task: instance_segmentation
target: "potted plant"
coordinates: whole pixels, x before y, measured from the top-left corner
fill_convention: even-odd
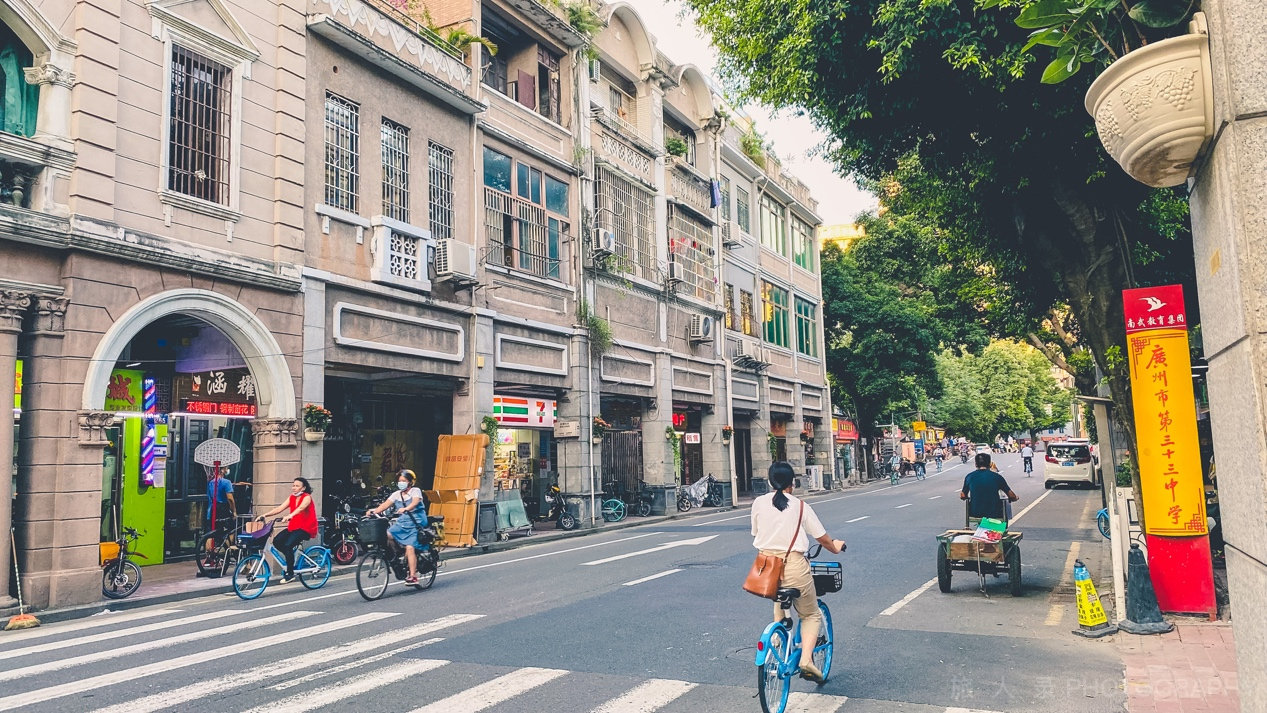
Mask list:
[[[771,433],[767,433],[767,446],[772,460],[778,460],[779,442],[778,437]]]
[[[303,408],[304,439],[309,442],[317,442],[323,440],[332,418],[331,412],[323,407],[312,403],[306,403]]]
[[[674,158],[684,158],[687,154],[688,150],[688,146],[684,139],[676,136],[670,136],[665,139],[665,148],[667,153]]]
[[[1107,67],[1092,84],[1085,97],[1085,107],[1094,119],[1098,135],[1107,152],[1135,179],[1155,188],[1183,184],[1203,146],[1214,133],[1213,98],[1208,38],[1205,19],[1196,0],[1041,0],[1025,7],[1015,20],[1019,26],[1033,30],[1024,51],[1040,46],[1052,47],[1056,57],[1046,66],[1041,81],[1057,84],[1073,76],[1084,64]],[[998,6],[1008,0],[981,0],[982,7]]]
[[[732,439],[734,430],[732,426],[727,425],[722,428],[721,435],[723,445],[728,446]]]
[[[803,444],[807,444],[812,441],[813,437],[809,430],[803,430],[799,435],[800,440]]]
[[[604,434],[612,428],[610,423],[597,416],[593,418],[592,431],[592,443],[597,444],[602,442]]]

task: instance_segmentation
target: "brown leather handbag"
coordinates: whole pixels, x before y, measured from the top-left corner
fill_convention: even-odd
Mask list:
[[[743,584],[743,590],[763,598],[774,599],[779,586],[787,558],[799,535],[805,502],[801,501],[798,513],[798,523],[792,539],[783,558],[758,552],[754,562]]]

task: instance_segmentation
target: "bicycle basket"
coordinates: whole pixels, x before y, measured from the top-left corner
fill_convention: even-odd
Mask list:
[[[827,593],[839,592],[843,587],[843,573],[841,564],[837,562],[812,562],[811,569],[817,596],[821,596]]]
[[[237,542],[238,546],[249,551],[257,551],[263,549],[273,529],[273,524],[269,523],[260,529],[253,532],[240,531],[237,535]]]
[[[366,546],[385,543],[386,541],[389,520],[382,518],[366,518],[358,523],[357,538],[360,542]]]

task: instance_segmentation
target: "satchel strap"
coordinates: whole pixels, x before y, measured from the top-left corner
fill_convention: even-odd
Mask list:
[[[798,538],[803,516],[804,506],[804,502],[800,500],[800,507],[798,513],[798,523],[792,539],[786,552],[785,553],[784,562],[790,556],[790,552]]]

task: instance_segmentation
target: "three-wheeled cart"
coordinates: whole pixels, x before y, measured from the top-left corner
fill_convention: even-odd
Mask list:
[[[990,543],[972,539],[975,529],[950,529],[937,536],[937,573],[938,585],[941,592],[951,592],[951,573],[956,570],[978,573],[982,592],[985,587],[985,575],[990,574],[996,577],[1003,573],[1007,573],[1010,591],[1013,596],[1020,596],[1023,591],[1019,543],[1024,535],[1020,532],[1007,531],[1000,542]]]

